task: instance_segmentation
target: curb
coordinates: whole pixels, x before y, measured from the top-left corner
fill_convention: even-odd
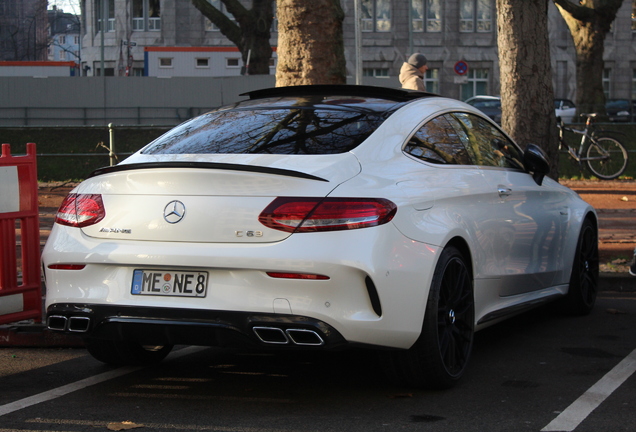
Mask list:
[[[23,347],[46,348],[82,348],[85,346],[81,337],[77,335],[67,334],[55,332],[48,330],[44,324],[40,323],[28,323],[5,325],[0,326],[0,347]],[[625,273],[601,273],[599,280],[599,292],[636,293],[636,278]]]
[[[628,273],[601,273],[599,280],[599,292],[615,292],[632,293],[636,292],[636,277],[632,276]]]

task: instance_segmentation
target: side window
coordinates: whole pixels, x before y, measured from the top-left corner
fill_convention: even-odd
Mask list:
[[[453,124],[458,130],[458,135],[462,137],[465,142],[466,148],[471,158],[477,165],[503,167],[508,168],[523,169],[522,154],[514,144],[498,129],[489,122],[475,115],[464,113],[453,113],[454,120]]]
[[[471,163],[469,156],[460,139],[455,128],[448,121],[453,118],[447,115],[443,115],[433,119],[425,124],[414,134],[405,147],[405,152],[417,158],[431,163],[444,164],[457,164],[470,165]]]

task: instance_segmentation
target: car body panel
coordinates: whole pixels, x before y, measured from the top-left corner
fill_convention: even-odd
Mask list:
[[[100,223],[82,228],[84,234],[97,238],[131,240],[193,242],[269,242],[282,240],[290,234],[265,227],[258,222],[258,216],[267,205],[283,191],[285,196],[326,196],[341,182],[357,174],[360,169],[359,163],[352,154],[314,156],[308,163],[308,156],[284,156],[270,157],[269,166],[293,168],[323,176],[325,181],[282,175],[218,169],[166,168],[137,169],[106,174],[89,179],[76,189],[76,193],[102,194],[105,206],[110,209]],[[180,223],[169,223],[164,216],[167,211],[167,206],[176,201],[183,203],[185,215]],[[259,231],[259,236],[240,236],[237,232]],[[161,158],[151,157],[154,164]]]
[[[49,315],[73,309],[88,315],[94,306],[114,313],[107,319],[118,321],[117,308],[139,315],[126,318],[161,326],[161,320],[143,315],[179,311],[179,325],[188,328],[200,325],[204,314],[207,325],[237,329],[240,325],[221,324],[221,315],[241,312],[248,323],[257,314],[259,322],[302,322],[305,328],[330,328],[347,343],[406,350],[416,342],[420,334],[433,274],[443,249],[452,244],[462,249],[474,282],[475,322],[477,330],[519,310],[566,293],[578,236],[584,217],[595,217],[594,209],[571,191],[546,177],[541,184],[520,167],[434,164],[405,153],[405,145],[424,124],[446,113],[467,113],[485,120],[483,113],[469,105],[450,99],[425,95],[398,106],[368,137],[349,151],[334,155],[218,154],[144,154],[143,149],[113,169],[105,169],[75,188],[74,193],[103,195],[106,217],[100,222],[81,229],[55,224],[42,255],[47,287],[46,305]],[[290,233],[271,229],[259,223],[258,216],[273,199],[278,197],[377,198],[391,201],[397,209],[389,223],[352,230]],[[199,298],[170,295],[140,295],[132,293],[133,270],[172,270],[208,273],[207,296]],[[174,200],[184,203],[188,212],[179,223],[167,223],[164,218],[165,207]],[[325,279],[281,278],[270,274],[319,275]],[[339,103],[361,106],[365,100],[342,98]],[[82,264],[82,269],[65,269],[60,264]],[[260,232],[259,236],[236,236],[242,231]],[[117,229],[131,229],[130,235]]]
[[[554,99],[555,107],[555,113],[556,117],[561,119],[565,123],[572,123],[576,114],[576,107],[574,103],[570,100],[566,99]]]
[[[500,124],[501,122],[501,117],[502,113],[501,108],[501,102],[500,97],[483,95],[480,95],[469,98],[464,102],[480,110],[481,111],[497,123]]]
[[[610,99],[606,101],[606,109],[608,117],[611,122],[628,122],[632,121],[632,101],[625,99]]]
[[[84,236],[79,240],[67,226],[56,229],[43,256],[46,267],[53,263],[56,256],[64,256],[65,262],[81,262],[88,266],[80,271],[47,271],[47,307],[55,303],[115,304],[125,306],[143,305],[147,307],[197,309],[277,313],[275,304],[282,299],[288,301],[291,313],[323,320],[338,329],[348,341],[402,348],[408,348],[418,338],[422,320],[418,312],[424,304],[437,249],[415,242],[394,235],[395,228],[389,224],[379,229],[329,233],[309,249],[302,235],[293,235],[282,242],[254,245],[225,244],[212,248],[203,243],[176,245],[172,242],[158,242],[150,248],[147,242],[132,241],[118,244],[114,249],[113,244]],[[194,269],[210,272],[207,298],[137,296],[131,294],[133,269]],[[329,281],[305,281],[273,279],[267,276],[266,271],[290,271],[329,275]],[[373,278],[382,302],[383,316],[379,317],[373,312],[364,283],[367,274]],[[412,280],[420,280],[421,284],[413,285]]]

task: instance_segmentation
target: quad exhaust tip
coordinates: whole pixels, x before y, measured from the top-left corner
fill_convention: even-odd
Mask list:
[[[87,332],[90,326],[90,317],[76,316],[69,317],[58,315],[50,315],[47,320],[47,327],[52,330],[63,331],[75,332],[82,333]]]
[[[284,330],[276,327],[259,327],[261,326],[252,328],[257,337],[263,342],[268,344],[310,346],[323,346],[325,343],[321,336],[315,331],[306,329],[288,329]]]

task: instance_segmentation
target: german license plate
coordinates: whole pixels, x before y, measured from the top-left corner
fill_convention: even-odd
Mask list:
[[[151,270],[135,269],[133,274],[131,294],[135,295],[175,296],[180,297],[205,297],[207,293],[208,276],[208,272],[168,271]]]

